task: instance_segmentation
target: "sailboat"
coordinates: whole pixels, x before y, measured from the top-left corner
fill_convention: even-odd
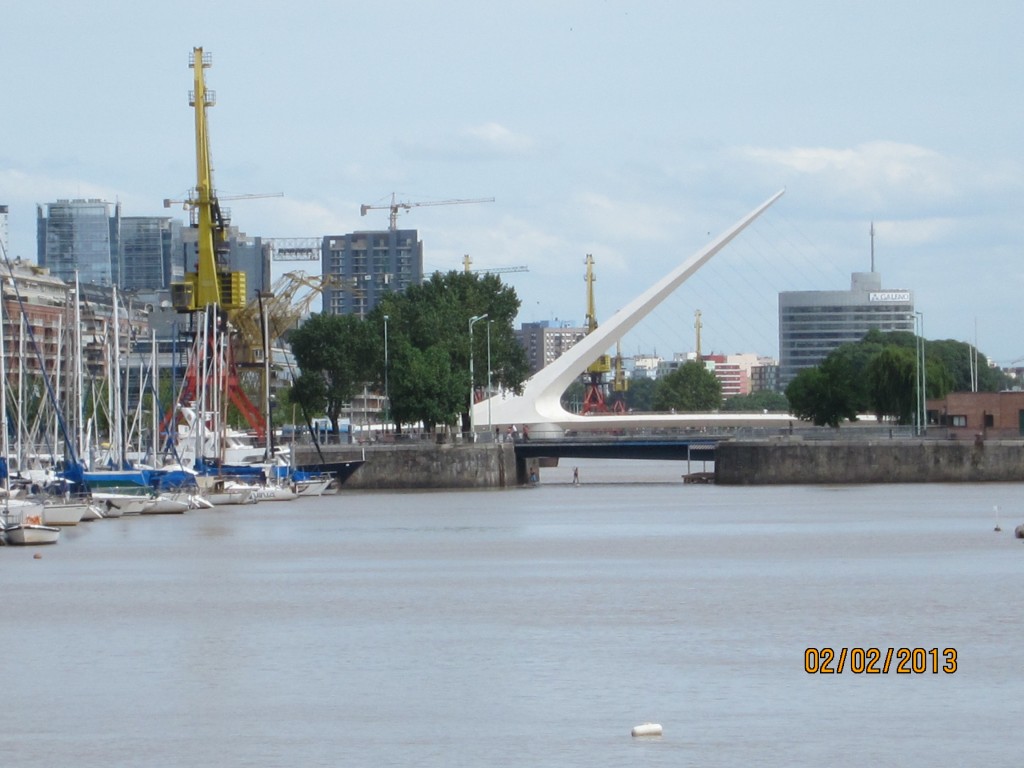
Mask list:
[[[10,494],[8,464],[9,455],[5,346],[4,344],[2,283],[0,283],[0,453],[0,470],[2,470],[2,508],[0,508],[0,525],[4,539],[10,545],[30,545],[53,544],[59,540],[60,528],[43,524],[41,504],[12,499]],[[10,269],[4,250],[3,259]]]

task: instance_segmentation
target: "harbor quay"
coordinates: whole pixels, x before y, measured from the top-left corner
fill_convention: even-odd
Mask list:
[[[714,482],[723,485],[770,485],[1011,482],[1024,481],[1024,440],[967,440],[928,438],[805,440],[795,436],[778,438],[720,441],[715,449]],[[458,441],[439,444],[425,441],[389,444],[320,446],[325,462],[364,459],[365,464],[344,483],[342,490],[507,488],[528,484],[533,477],[542,481],[544,468],[554,463],[542,458],[516,459],[516,444],[501,442],[471,444]],[[295,446],[298,461],[315,461],[316,452],[312,446]]]
[[[482,488],[503,488],[527,484],[530,472],[523,461],[518,468],[513,444],[497,442],[475,444],[452,442],[409,441],[392,443],[375,443],[364,445],[320,445],[319,452],[311,445],[294,445],[297,463],[328,463],[363,460],[363,465],[340,486],[340,491],[357,490],[467,489]]]
[[[979,437],[973,441],[952,439],[910,438],[887,440],[824,440],[778,439],[722,442],[716,447],[715,483],[725,485],[771,485],[1012,482],[1024,481],[1024,440],[984,440]]]

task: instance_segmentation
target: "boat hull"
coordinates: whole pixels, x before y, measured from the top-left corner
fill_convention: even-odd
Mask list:
[[[16,524],[5,529],[4,534],[9,545],[41,545],[57,543],[60,533],[60,527],[24,523]]]
[[[89,511],[89,504],[84,502],[58,503],[52,504],[44,504],[42,511],[42,523],[47,526],[73,526],[78,524]]]
[[[142,509],[142,514],[182,514],[189,509],[190,505],[189,501],[167,496],[161,495],[152,500]]]
[[[296,470],[313,474],[330,474],[337,482],[339,486],[344,484],[365,462],[362,458],[349,461],[309,464],[299,465],[295,467]]]

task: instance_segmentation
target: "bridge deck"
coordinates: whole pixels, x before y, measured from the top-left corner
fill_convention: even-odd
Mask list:
[[[709,436],[697,438],[623,436],[619,437],[569,437],[557,439],[529,440],[518,441],[515,446],[516,459],[551,458],[562,458],[644,459],[714,461],[716,443],[729,438]]]

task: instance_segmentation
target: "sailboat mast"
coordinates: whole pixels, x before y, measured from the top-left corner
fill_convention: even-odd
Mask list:
[[[8,509],[8,505],[10,482],[10,461],[8,426],[8,419],[6,389],[6,358],[4,332],[4,316],[2,282],[0,280],[0,433],[0,447],[5,467],[3,482],[3,505],[5,517]],[[3,255],[6,264],[6,251]]]
[[[84,382],[83,373],[84,361],[82,355],[81,297],[79,275],[76,269],[75,274],[75,304],[74,308],[75,326],[74,332],[75,348],[74,360],[75,364],[75,376],[76,428],[78,447],[78,455],[84,459],[86,455],[84,405]]]
[[[156,467],[158,449],[159,431],[158,409],[159,399],[159,386],[160,380],[159,373],[156,334],[155,330],[151,330],[151,356],[150,367],[152,379],[151,388],[152,397],[151,416],[151,461]]]
[[[112,392],[113,416],[110,431],[110,437],[112,453],[111,458],[115,459],[118,467],[120,469],[122,452],[121,439],[121,419],[120,380],[120,343],[119,312],[116,286],[113,286],[113,344],[111,350],[111,371],[110,380]]]
[[[261,313],[264,360],[264,385],[263,390],[265,410],[266,432],[266,449],[265,458],[268,462],[272,460],[273,445],[272,436],[272,420],[270,404],[270,374],[271,370],[268,311],[263,301],[262,291],[259,297]]]

